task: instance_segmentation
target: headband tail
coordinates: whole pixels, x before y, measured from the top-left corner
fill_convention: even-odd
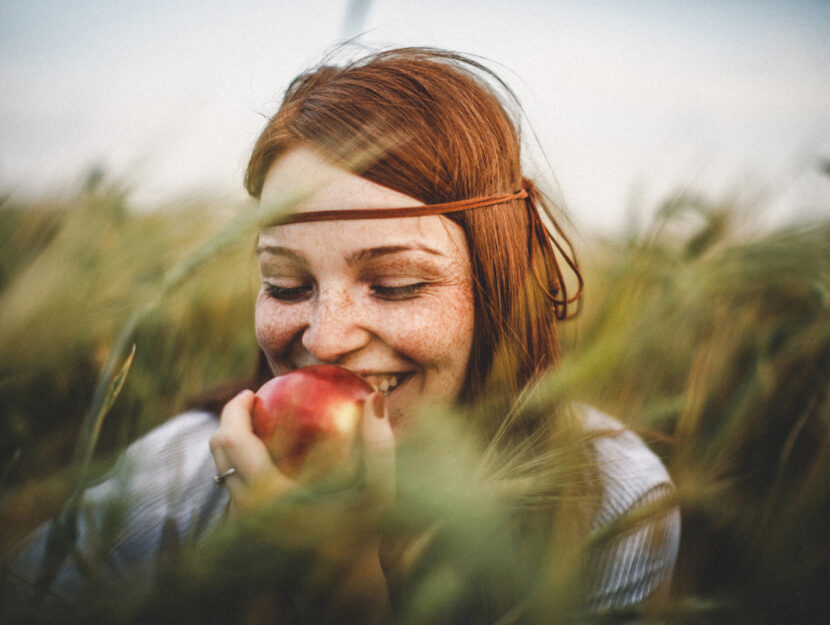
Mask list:
[[[534,276],[539,286],[552,303],[557,320],[563,320],[568,317],[569,305],[578,301],[584,291],[584,280],[580,270],[570,241],[554,217],[548,214],[553,227],[553,232],[542,221],[535,201],[536,195],[536,188],[532,181],[525,178],[523,184],[528,193],[525,202],[530,222],[530,231],[542,247],[550,247],[553,267],[557,283],[552,293],[548,288],[544,280],[540,277],[535,263],[531,260]],[[577,279],[577,291],[573,296],[568,296],[568,289],[557,256],[557,251]],[[567,250],[563,246],[555,235],[559,236],[564,240]]]

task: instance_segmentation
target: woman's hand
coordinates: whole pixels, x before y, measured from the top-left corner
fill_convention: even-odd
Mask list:
[[[219,427],[210,440],[210,448],[219,474],[233,467],[236,471],[223,481],[231,496],[231,511],[236,512],[247,510],[267,502],[297,486],[298,482],[283,474],[273,461],[265,444],[253,432],[251,415],[254,399],[254,392],[247,390],[240,393],[228,402],[222,410]],[[362,459],[365,485],[384,501],[390,502],[394,496],[395,475],[394,468],[394,437],[385,408],[382,393],[376,392],[368,397],[364,403],[360,434],[362,441]]]
[[[255,395],[252,391],[244,391],[225,404],[220,417],[220,425],[209,442],[217,469],[220,474],[233,467],[237,470],[223,481],[231,496],[231,513],[237,513],[254,509],[297,487],[300,483],[283,474],[273,461],[265,444],[253,433],[251,414]],[[362,470],[363,485],[378,509],[391,505],[395,490],[395,439],[385,407],[383,393],[377,392],[368,397],[364,403],[361,423],[357,432]],[[343,570],[339,585],[340,599],[344,604],[358,607],[363,616],[360,620],[367,623],[386,622],[390,610],[387,584],[379,559],[379,537],[367,540],[363,548],[348,554],[349,564]]]
[[[245,390],[234,397],[225,405],[220,416],[220,426],[210,439],[210,448],[219,474],[223,473],[233,467],[236,472],[224,479],[224,484],[228,489],[231,499],[231,512],[238,512],[249,509],[280,495],[293,488],[297,483],[281,473],[273,462],[265,445],[253,432],[251,414],[255,395],[253,391]]]

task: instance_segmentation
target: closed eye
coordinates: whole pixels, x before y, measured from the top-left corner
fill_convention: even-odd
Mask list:
[[[397,286],[385,286],[375,285],[371,287],[373,293],[378,297],[383,299],[396,300],[415,298],[429,284],[425,282],[420,282],[407,285]]]
[[[310,285],[305,285],[290,287],[282,287],[272,284],[265,284],[264,289],[269,297],[279,300],[288,301],[299,301],[310,295],[312,288]]]

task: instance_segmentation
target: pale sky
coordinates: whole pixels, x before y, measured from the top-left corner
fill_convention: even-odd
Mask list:
[[[820,159],[830,157],[830,2],[815,0],[731,0],[558,2],[553,0],[480,1],[372,0],[369,4],[360,41],[368,46],[432,45],[484,56],[518,94],[574,220],[580,229],[611,233],[627,227],[633,198],[647,207],[683,184],[716,197],[732,189],[766,192],[767,211],[779,219],[830,216],[830,178],[818,172]],[[0,143],[0,189],[35,195],[79,181],[93,165],[131,182],[137,206],[197,191],[217,197],[238,197],[247,155],[267,114],[273,113],[289,80],[350,34],[344,25],[348,1],[164,1],[4,0],[0,5]],[[551,176],[535,146],[526,152],[543,178]]]

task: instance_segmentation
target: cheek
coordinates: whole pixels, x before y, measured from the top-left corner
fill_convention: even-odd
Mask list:
[[[255,308],[255,331],[257,340],[262,350],[273,360],[280,360],[284,356],[290,345],[301,329],[300,319],[301,315],[296,306],[288,306],[280,305],[261,293],[257,300]]]
[[[457,292],[449,293],[444,297],[426,297],[411,306],[388,317],[389,330],[386,334],[389,343],[396,346],[398,350],[425,367],[440,370],[444,373],[463,375],[472,346],[474,312],[472,294],[460,288]]]

